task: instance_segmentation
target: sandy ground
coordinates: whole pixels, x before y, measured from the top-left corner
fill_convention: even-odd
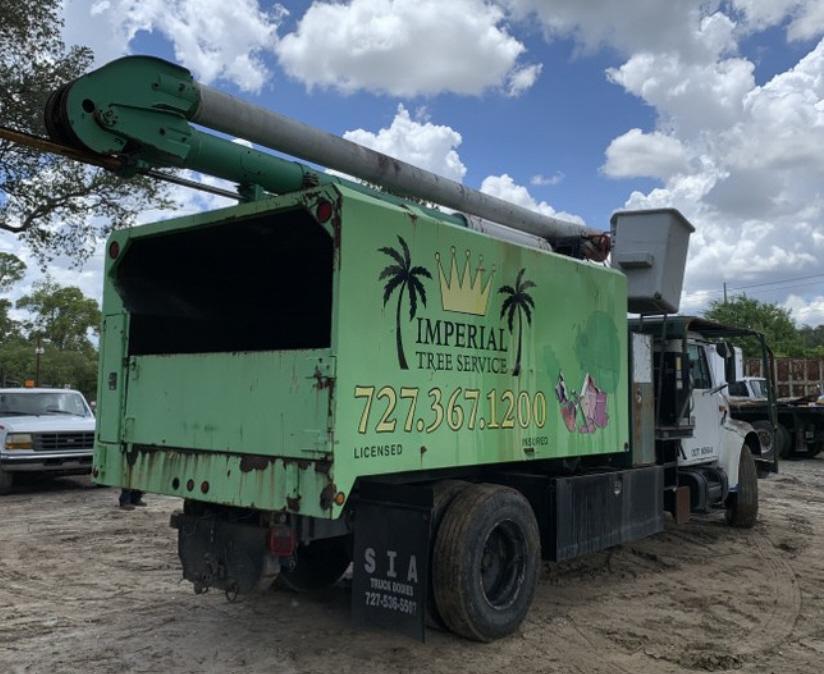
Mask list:
[[[126,513],[115,508],[116,492],[92,487],[85,479],[65,479],[26,485],[0,500],[0,672],[324,672],[625,672],[642,673],[690,671],[823,672],[824,664],[824,459],[782,463],[782,474],[761,482],[761,520],[754,530],[743,532],[726,528],[721,514],[704,517],[646,540],[565,564],[546,565],[532,610],[518,634],[486,646],[430,630],[425,645],[386,633],[357,632],[350,627],[347,590],[342,586],[311,598],[274,591],[229,603],[221,593],[194,596],[189,583],[180,582],[175,533],[168,525],[169,514],[181,504],[177,499],[149,496],[149,508]]]

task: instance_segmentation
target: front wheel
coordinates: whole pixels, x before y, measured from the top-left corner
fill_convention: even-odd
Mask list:
[[[732,526],[742,528],[752,528],[756,522],[758,511],[758,479],[754,460],[749,446],[745,443],[740,453],[738,476],[738,487],[736,492],[731,494],[727,497],[726,510],[726,521]]]
[[[10,492],[12,487],[13,482],[13,478],[12,474],[6,471],[0,469],[0,495],[6,494]]]
[[[439,615],[450,630],[468,639],[486,642],[508,635],[516,630],[528,612],[536,588],[540,566],[540,540],[538,527],[530,503],[515,489],[490,484],[477,484],[465,488],[452,502],[445,514],[435,540],[432,569],[434,594]]]

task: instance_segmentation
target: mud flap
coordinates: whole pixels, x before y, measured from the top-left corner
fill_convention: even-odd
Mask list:
[[[424,641],[429,568],[430,527],[432,503],[432,489],[377,483],[361,484],[355,523],[352,593],[352,619],[356,627],[386,629]]]
[[[178,549],[183,571],[183,577],[194,584],[195,592],[199,593],[211,588],[217,588],[230,594],[250,592],[256,588],[265,571],[267,552],[266,542],[267,530],[261,527],[225,521],[209,516],[196,517],[176,512],[171,517],[170,525],[178,530]]]

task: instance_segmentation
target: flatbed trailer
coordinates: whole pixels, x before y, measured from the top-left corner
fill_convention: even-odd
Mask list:
[[[129,57],[107,65],[58,90],[45,113],[53,142],[97,164],[115,162],[122,172],[181,166],[239,183],[237,206],[114,232],[107,243],[94,479],[102,484],[179,496],[184,508],[173,516],[183,573],[198,593],[216,587],[231,596],[276,582],[298,592],[335,583],[352,562],[352,614],[359,625],[388,627],[423,638],[428,623],[471,639],[488,641],[513,632],[529,611],[542,559],[568,559],[659,532],[667,511],[683,522],[692,510],[721,509],[732,526],[753,526],[758,507],[754,454],[758,438],[725,426],[718,446],[681,466],[680,452],[697,427],[684,402],[693,391],[682,347],[629,328],[627,310],[667,314],[677,310],[691,225],[674,209],[614,214],[611,235],[536,214],[199,85],[185,69],[156,59]],[[381,186],[374,188],[208,134],[203,128],[238,136]],[[613,240],[612,268],[603,265]]]
[[[805,457],[813,458],[824,450],[824,406],[816,402],[818,395],[799,398],[780,398],[776,400],[776,442],[780,456],[785,459]],[[734,387],[730,399],[733,413],[736,417],[754,424],[769,420],[770,402],[762,397],[754,397],[749,387],[749,381],[754,380],[767,383],[765,379],[748,377],[738,382],[739,385]]]

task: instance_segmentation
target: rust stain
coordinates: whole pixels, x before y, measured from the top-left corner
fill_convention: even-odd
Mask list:
[[[326,375],[321,371],[320,367],[316,366],[315,370],[312,376],[315,380],[314,387],[317,391],[328,390],[332,391],[334,388],[334,378]]]
[[[269,457],[253,455],[242,455],[240,463],[240,470],[245,473],[264,470],[268,468],[270,464],[274,464],[275,460],[275,457]]]
[[[289,510],[296,511],[300,511],[300,502],[301,498],[299,495],[295,497],[287,497],[286,502],[287,500],[287,505]]]
[[[331,508],[337,489],[335,484],[331,483],[326,485],[322,491],[320,497],[320,505],[322,510],[326,510]]]

